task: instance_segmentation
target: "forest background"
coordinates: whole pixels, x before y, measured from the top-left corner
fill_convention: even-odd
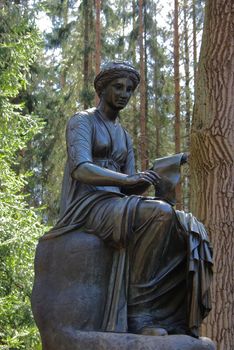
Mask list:
[[[183,168],[181,185],[177,190],[178,209],[191,210],[207,225],[214,247],[215,255],[214,281],[212,291],[213,311],[202,327],[202,332],[217,342],[218,350],[230,350],[234,348],[233,321],[233,278],[232,274],[233,246],[231,201],[233,197],[231,178],[233,163],[233,144],[232,123],[234,112],[233,100],[234,52],[234,32],[233,5],[231,0],[147,0],[117,1],[97,0],[18,0],[12,1],[0,0],[0,199],[0,350],[20,349],[35,350],[41,348],[38,332],[33,321],[30,306],[30,298],[33,276],[33,260],[37,240],[58,218],[60,193],[66,150],[64,134],[67,120],[76,112],[95,105],[99,102],[93,88],[94,76],[99,72],[101,62],[122,59],[132,62],[141,72],[141,82],[127,109],[121,113],[121,121],[132,136],[139,171],[150,166],[153,159],[170,154],[190,151],[190,165]],[[198,62],[201,40],[202,44],[200,58]]]

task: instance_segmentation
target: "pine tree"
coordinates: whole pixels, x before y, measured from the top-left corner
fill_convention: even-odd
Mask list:
[[[1,175],[0,190],[0,278],[1,282],[0,295],[0,347],[6,349],[32,349],[38,345],[38,335],[32,318],[30,302],[30,294],[32,286],[34,252],[38,237],[43,234],[43,227],[40,223],[40,218],[35,210],[28,206],[25,188],[30,176],[29,171],[24,171],[20,166],[21,157],[25,154],[29,141],[43,128],[37,117],[27,113],[26,90],[30,75],[32,66],[37,57],[40,39],[31,19],[27,4],[18,5],[6,2],[1,4],[0,39],[0,120],[0,171]]]

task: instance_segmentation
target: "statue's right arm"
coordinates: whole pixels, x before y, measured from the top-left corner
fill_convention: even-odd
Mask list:
[[[158,179],[153,171],[147,171],[131,175],[127,175],[104,168],[98,166],[92,163],[86,163],[82,164],[72,172],[72,177],[83,183],[90,184],[97,186],[113,186],[130,188],[139,185],[143,184],[154,185],[157,179]]]
[[[116,186],[120,187],[125,185],[128,175],[109,170],[110,169],[103,168],[92,163],[87,162],[82,164],[75,169],[72,174],[72,177],[83,183],[90,184],[97,186]]]

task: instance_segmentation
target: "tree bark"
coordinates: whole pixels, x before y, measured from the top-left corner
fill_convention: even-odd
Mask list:
[[[137,101],[136,94],[133,94],[132,99],[133,119],[133,143],[134,147],[137,151],[136,153],[135,151],[135,160],[136,164],[138,163],[138,146],[139,148],[138,136],[139,112],[137,109]],[[134,0],[132,0],[132,8],[133,28],[133,32],[135,33],[137,29],[136,30],[137,25],[136,20],[136,1]],[[136,41],[134,36],[132,46],[132,61],[135,68],[136,66]]]
[[[198,69],[194,113],[191,138],[191,170],[192,210],[208,229],[214,249],[214,280],[212,294],[213,309],[206,321],[203,328],[203,334],[212,338],[218,345],[217,350],[229,350],[234,349],[233,316],[234,305],[233,254],[234,237],[232,232],[233,228],[233,209],[232,205],[233,193],[232,182],[233,172],[233,155],[234,137],[233,133],[234,105],[233,93],[234,89],[234,39],[233,30],[234,18],[233,14],[234,5],[232,0],[207,0],[205,14],[205,20],[200,59]]]
[[[178,0],[174,0],[174,89],[175,111],[175,120],[174,124],[175,132],[175,153],[180,153],[180,83],[179,60],[179,34],[178,15],[179,7]],[[177,209],[181,209],[182,202],[181,193],[181,186],[182,185],[178,184],[176,190],[176,198],[177,206],[176,204]]]
[[[148,64],[147,43],[147,37],[146,33],[147,27],[147,2],[145,1],[143,1],[143,24],[144,22],[143,27],[144,37],[143,41],[144,51],[144,55],[145,73],[145,114],[146,124],[147,126],[148,118],[148,68],[147,70]],[[147,127],[146,128],[147,130]]]
[[[83,71],[83,93],[84,105],[84,109],[86,109],[89,107],[88,98],[87,99],[89,89],[89,85],[90,67],[90,5],[89,0],[83,0],[83,6],[84,26],[84,50]]]
[[[185,82],[185,88],[184,86],[185,92],[185,143],[183,147],[188,153],[190,144],[190,138],[191,116],[191,101],[190,78],[190,68],[189,45],[189,38],[188,29],[189,31],[188,22],[188,15],[189,13],[188,0],[183,0],[183,21],[184,27],[183,31],[184,43],[184,60]],[[189,210],[190,206],[189,185],[189,174],[185,172],[183,182],[183,208],[187,208]]]
[[[193,28],[193,61],[194,79],[194,92],[195,90],[196,83],[197,65],[197,34],[196,17],[196,0],[192,0],[192,10]]]
[[[154,72],[153,80],[154,100],[154,122],[156,138],[155,147],[155,153],[154,158],[159,158],[160,156],[160,126],[161,128],[160,121],[160,117],[158,109],[158,98],[159,100],[158,91],[158,82],[160,78],[159,77],[159,71],[157,59],[158,47],[158,26],[156,21],[155,20],[154,30],[154,34],[155,48],[153,57],[152,57],[154,61],[154,69],[153,74]],[[153,14],[156,19],[157,9],[157,5],[155,4],[154,8],[154,12]]]
[[[101,34],[100,17],[101,5],[101,1],[99,0],[95,0],[96,21],[95,24],[96,33],[95,50],[95,75],[96,75],[100,72],[101,54]],[[99,102],[99,98],[96,93],[95,96],[95,104],[97,105]]]
[[[190,61],[189,54],[188,33],[188,0],[184,0],[183,6],[184,22],[184,59],[185,81],[185,119],[186,141],[185,148],[187,152],[189,149],[190,130],[191,116],[191,102],[190,81]]]
[[[140,58],[140,73],[141,77],[140,86],[140,115],[141,137],[140,143],[141,147],[141,169],[142,171],[146,170],[148,166],[147,151],[146,127],[146,113],[145,109],[146,103],[146,85],[145,78],[144,47],[143,39],[144,39],[143,16],[143,0],[139,0],[139,36]]]
[[[155,154],[154,157],[159,159],[160,155],[160,117],[158,110],[157,101],[157,97],[156,93],[155,93],[154,110],[154,121],[156,136],[155,150]],[[155,69],[154,72],[154,91],[157,92],[157,69]],[[155,65],[156,67],[156,63],[155,61]]]

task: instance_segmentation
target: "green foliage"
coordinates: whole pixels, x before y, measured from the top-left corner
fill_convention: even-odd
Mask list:
[[[30,297],[33,275],[33,262],[36,242],[38,237],[42,235],[44,229],[40,222],[38,214],[27,205],[25,189],[30,173],[20,171],[19,163],[20,155],[34,135],[42,129],[42,123],[34,116],[25,113],[25,104],[19,100],[20,94],[25,90],[30,73],[30,68],[36,57],[40,39],[36,30],[28,23],[28,19],[23,16],[18,5],[6,5],[1,8],[0,66],[0,171],[1,175],[0,184],[0,278],[1,282],[0,293],[0,349],[39,349],[38,334],[33,321],[30,308]]]

